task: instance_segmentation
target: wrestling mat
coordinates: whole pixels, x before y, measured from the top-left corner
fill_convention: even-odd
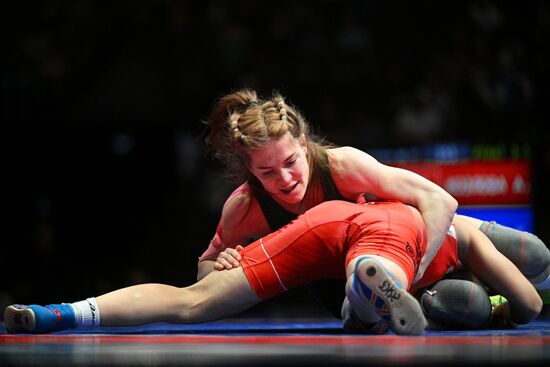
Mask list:
[[[389,334],[380,336],[362,335],[351,335],[344,333],[339,320],[329,317],[299,318],[295,317],[275,318],[230,318],[219,321],[197,325],[176,325],[159,323],[138,327],[99,328],[91,330],[73,330],[41,335],[21,334],[7,335],[3,324],[0,329],[0,366],[282,366],[385,366],[436,365],[440,366],[507,365],[519,366],[534,365],[550,365],[550,319],[543,316],[532,323],[508,330],[450,331],[428,331],[422,336],[406,337]]]

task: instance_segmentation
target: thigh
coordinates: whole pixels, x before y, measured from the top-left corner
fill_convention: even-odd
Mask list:
[[[246,247],[241,254],[241,264],[247,277],[255,291],[261,299],[267,299],[294,288],[305,285],[317,280],[331,278],[344,278],[345,236],[346,222],[333,222],[313,227],[301,226],[302,221],[298,221],[281,230]]]
[[[263,300],[277,295],[295,287],[305,285],[317,280],[331,278],[345,279],[345,259],[348,248],[348,236],[351,218],[364,211],[363,207],[357,204],[335,201],[321,204],[305,213],[289,224],[277,231],[247,246],[241,253],[241,264],[256,293]]]

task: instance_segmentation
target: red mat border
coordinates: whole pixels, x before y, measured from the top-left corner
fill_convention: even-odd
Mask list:
[[[469,336],[427,336],[411,337],[390,335],[376,336],[337,336],[269,335],[247,336],[239,335],[116,335],[98,335],[94,334],[82,335],[9,335],[0,335],[0,343],[19,344],[100,344],[134,343],[153,344],[206,344],[210,343],[239,344],[327,345],[346,344],[344,345],[365,344],[402,345],[412,346],[429,344],[434,345],[516,345],[520,346],[531,345],[550,345],[550,336],[530,335],[515,336],[509,335]]]

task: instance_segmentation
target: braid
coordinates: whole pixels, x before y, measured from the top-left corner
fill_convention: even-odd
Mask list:
[[[238,123],[240,116],[238,113],[232,113],[230,117],[230,128],[232,132],[233,136],[234,139],[238,141],[242,141],[246,140],[246,137],[239,128]]]
[[[260,100],[254,90],[244,89],[232,93],[219,99],[213,108],[211,116],[206,123],[209,129],[206,142],[214,157],[220,160],[225,167],[227,175],[239,182],[250,178],[249,165],[249,150],[265,146],[270,141],[281,137],[289,132],[295,139],[305,135],[308,144],[308,159],[313,170],[320,158],[318,150],[326,146],[324,141],[310,134],[308,125],[305,119],[295,107],[286,103],[284,97],[277,93],[272,94],[271,98]]]
[[[284,121],[288,121],[286,105],[285,105],[284,101],[279,101],[277,104],[277,108],[280,115],[280,119]]]
[[[279,129],[284,132],[288,131],[291,132],[295,131],[296,126],[294,122],[291,118],[288,113],[288,108],[284,101],[282,97],[276,96],[274,99],[275,108],[278,115],[276,120],[280,121]]]

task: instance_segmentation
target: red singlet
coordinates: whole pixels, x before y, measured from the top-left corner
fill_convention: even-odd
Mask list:
[[[289,289],[310,283],[316,280],[328,278],[345,278],[345,270],[348,263],[357,256],[378,255],[389,259],[401,266],[407,275],[410,284],[413,279],[426,245],[425,226],[419,213],[416,209],[398,202],[379,202],[359,204],[342,201],[328,201],[314,207],[281,229],[247,246],[241,253],[241,264],[249,281],[257,295],[262,299],[273,297]],[[440,279],[444,274],[439,274],[444,267],[429,266],[423,279]],[[450,250],[446,255],[453,254],[452,241],[446,241]],[[456,241],[454,241],[454,254],[456,259]]]

